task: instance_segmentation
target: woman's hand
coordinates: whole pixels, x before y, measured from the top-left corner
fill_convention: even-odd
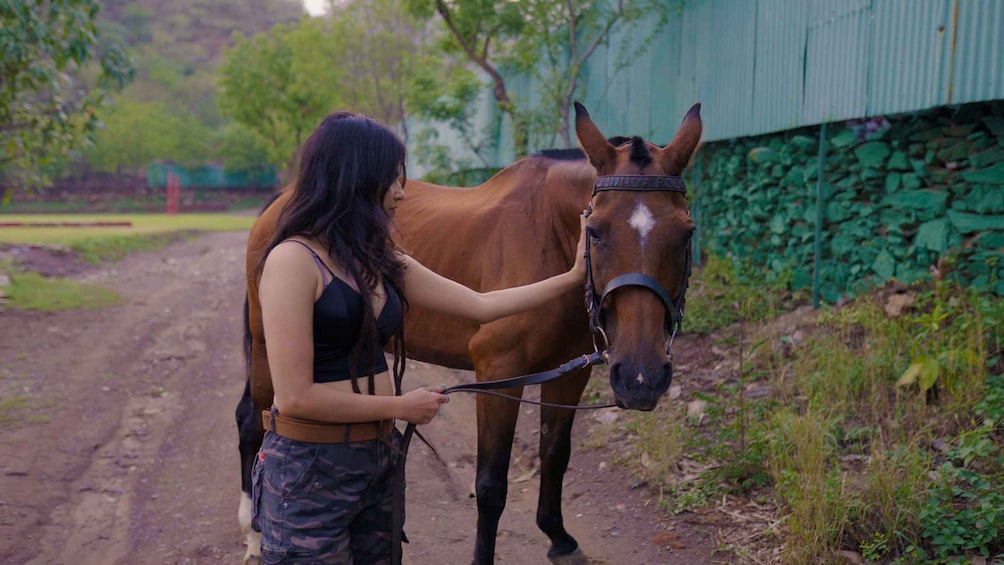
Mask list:
[[[414,424],[428,424],[437,415],[441,406],[449,401],[449,397],[441,393],[445,391],[445,385],[440,385],[434,389],[426,388],[416,389],[400,396],[401,406],[398,418]]]
[[[585,280],[586,270],[584,255],[587,235],[585,230],[587,221],[584,212],[580,217],[580,236],[576,251],[575,262],[571,270],[579,280]]]

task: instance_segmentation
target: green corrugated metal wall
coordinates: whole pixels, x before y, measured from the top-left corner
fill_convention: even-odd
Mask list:
[[[583,100],[601,129],[608,135],[643,135],[658,143],[668,141],[690,105],[702,101],[706,142],[755,135],[802,126],[875,115],[905,113],[944,105],[1004,98],[1004,0],[687,0],[681,14],[673,14],[648,51],[619,69],[620,46],[625,37],[642,37],[645,27],[619,32],[607,45],[598,49],[587,63],[582,79],[585,89]],[[513,161],[510,126],[502,119],[492,165],[505,166]],[[519,102],[536,99],[533,81],[525,77],[510,77],[506,85]],[[487,87],[476,130],[484,131],[500,121]],[[440,136],[462,153],[463,146],[445,132]]]

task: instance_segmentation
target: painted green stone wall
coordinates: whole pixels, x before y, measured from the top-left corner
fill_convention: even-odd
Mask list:
[[[931,277],[930,268],[946,255],[956,263],[952,275],[981,290],[1004,296],[1004,100],[936,110],[910,116],[880,117],[829,124],[824,169],[822,243],[820,282],[822,298],[831,303],[894,279],[905,282]],[[695,164],[701,245],[704,250],[763,266],[766,274],[789,274],[793,290],[812,287],[820,127],[814,127],[773,134],[704,144]]]

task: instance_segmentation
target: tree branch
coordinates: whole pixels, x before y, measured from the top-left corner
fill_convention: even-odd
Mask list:
[[[473,45],[466,42],[449,13],[449,9],[443,0],[436,0],[437,11],[441,15],[454,36],[458,41],[467,55],[492,78],[494,84],[493,93],[500,107],[509,114],[513,116],[512,103],[508,96],[503,78],[498,72],[487,60],[487,54],[482,56],[475,52]]]

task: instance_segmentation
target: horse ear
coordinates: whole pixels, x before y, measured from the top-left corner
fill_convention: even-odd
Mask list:
[[[662,166],[668,171],[681,172],[686,167],[700,140],[702,132],[702,121],[700,115],[701,104],[697,103],[688,110],[678,131],[670,143],[664,148],[661,158]]]
[[[613,161],[616,155],[614,147],[610,145],[606,139],[591,119],[589,114],[583,105],[576,101],[574,105],[575,111],[575,125],[577,138],[581,147],[587,156],[590,162],[599,172],[604,165]]]

